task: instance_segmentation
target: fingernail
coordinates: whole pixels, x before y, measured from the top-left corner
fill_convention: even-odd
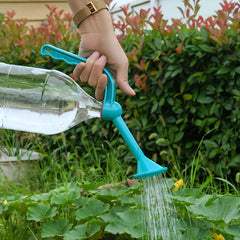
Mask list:
[[[98,53],[97,51],[93,53],[92,56],[94,58],[99,58],[99,54],[100,56],[99,51]]]
[[[85,66],[85,63],[83,62],[80,63],[76,66],[80,69],[78,70],[82,70]]]
[[[102,55],[99,59],[100,61],[104,62],[108,61],[107,60],[106,56]]]
[[[132,96],[136,95],[135,91],[130,87],[129,88],[130,92]]]

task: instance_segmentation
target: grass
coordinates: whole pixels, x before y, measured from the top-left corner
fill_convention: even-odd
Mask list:
[[[134,173],[131,166],[127,165],[124,161],[121,161],[121,153],[122,149],[115,148],[109,141],[105,140],[98,147],[86,134],[83,127],[81,134],[81,142],[75,145],[74,135],[68,138],[66,133],[62,133],[54,136],[47,136],[35,135],[35,140],[31,142],[26,140],[18,145],[22,148],[26,147],[30,150],[39,152],[41,155],[40,161],[36,162],[34,168],[37,168],[37,172],[31,177],[26,176],[26,178],[17,183],[12,183],[5,179],[1,184],[0,191],[15,192],[14,188],[18,191],[20,184],[22,187],[21,191],[25,188],[34,191],[46,192],[61,185],[65,182],[69,182],[73,181],[80,182],[97,182],[114,183],[127,180],[127,176],[131,177]],[[6,146],[10,149],[13,143],[17,142],[22,133],[9,131],[4,131],[0,144]],[[28,134],[23,136],[28,140]]]
[[[136,171],[137,162],[133,157],[126,146],[117,140],[112,142],[105,140],[100,145],[96,145],[92,138],[87,135],[83,126],[81,129],[81,143],[76,144],[75,137],[72,133],[69,139],[69,133],[63,133],[53,136],[34,135],[25,133],[3,130],[1,135],[0,142],[1,146],[5,146],[8,148],[16,146],[39,152],[42,156],[36,164],[37,171],[32,176],[28,176],[17,183],[12,182],[5,179],[0,181],[0,193],[13,193],[24,192],[28,193],[34,191],[46,192],[61,185],[66,182],[96,182],[113,183],[125,181],[128,178],[132,178]],[[201,165],[202,161],[201,147],[204,137],[203,137],[196,151],[195,157],[190,165],[182,170],[178,165],[177,178],[182,178],[187,186],[191,188],[197,187],[202,191],[209,193],[216,192],[220,194],[225,193],[233,193],[238,194],[238,190],[236,186],[224,178],[215,178],[209,169],[205,168]],[[202,179],[202,183],[198,182],[199,171],[203,172],[206,177]],[[169,178],[176,178],[175,173]],[[173,171],[169,170],[168,174]],[[172,156],[176,161],[176,157]]]
[[[36,135],[34,141],[27,139],[21,142],[21,147],[27,146],[29,150],[37,151],[41,153],[41,159],[37,162],[35,162],[33,167],[36,171],[17,182],[4,179],[0,179],[0,200],[16,198],[20,196],[27,196],[38,193],[46,193],[61,186],[65,186],[69,183],[97,183],[101,185],[126,181],[128,178],[132,178],[136,171],[137,162],[133,158],[127,147],[123,144],[120,139],[109,141],[105,138],[100,145],[96,145],[93,141],[94,137],[86,135],[83,127],[81,130],[81,143],[76,143],[75,135],[67,133],[63,133],[55,136],[47,136]],[[239,197],[239,193],[237,186],[225,179],[214,177],[209,170],[203,167],[202,163],[203,161],[201,153],[201,141],[191,165],[182,170],[178,169],[177,176],[183,179],[184,183],[183,191],[189,189],[194,191],[196,187],[201,194],[221,194],[225,195],[232,194]],[[16,214],[11,216],[1,215],[1,205],[0,208],[0,239],[7,240],[15,239],[17,235],[19,240],[30,240],[43,239],[33,230],[39,228],[38,223],[29,221],[23,216]],[[19,133],[14,134],[0,143],[11,146],[12,142],[16,143],[16,136],[19,140]],[[192,215],[188,211],[184,210],[184,214],[188,214],[189,222],[198,222],[198,220],[191,220]],[[199,171],[204,173],[205,177],[202,178],[202,182],[199,182]],[[172,182],[178,180],[174,175],[169,177]],[[53,239],[63,239],[59,237]]]

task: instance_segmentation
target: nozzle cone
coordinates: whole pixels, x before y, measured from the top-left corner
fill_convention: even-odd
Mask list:
[[[144,156],[145,157],[141,157],[143,158],[138,159],[137,174],[133,176],[136,178],[143,178],[152,177],[161,174],[166,171],[167,171],[168,168],[167,167],[163,167],[159,165],[151,160]]]

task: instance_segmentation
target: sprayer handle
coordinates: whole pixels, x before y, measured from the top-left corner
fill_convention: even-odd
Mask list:
[[[81,62],[85,62],[88,60],[84,58],[66,51],[53,46],[48,44],[44,45],[43,45],[41,49],[41,54],[44,56],[50,56],[55,59],[58,60],[62,60],[71,65],[76,65],[80,63]],[[107,103],[111,105],[115,102],[116,94],[116,88],[114,80],[112,76],[109,71],[105,68],[104,67],[103,74],[104,72],[107,76],[107,85],[105,91],[104,103]]]

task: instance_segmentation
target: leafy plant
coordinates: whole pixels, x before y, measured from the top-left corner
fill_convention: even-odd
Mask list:
[[[1,239],[15,239],[24,224],[26,230],[21,233],[23,237],[19,239],[28,239],[32,236],[38,236],[37,239],[62,239],[66,240],[95,239],[142,239],[142,232],[143,226],[141,194],[142,188],[141,183],[136,183],[131,187],[119,186],[115,185],[114,188],[98,188],[101,184],[80,184],[66,183],[62,187],[54,189],[44,194],[35,194],[25,197],[18,195],[2,199],[0,205],[0,214],[2,226],[0,233]],[[196,189],[181,189],[183,190],[173,191],[173,198],[177,207],[178,213],[181,221],[180,225],[175,226],[182,234],[182,239],[212,239],[213,233],[222,234],[227,239],[238,239],[240,236],[239,225],[240,227],[240,199],[232,195],[206,195]],[[18,218],[21,224],[17,223]],[[8,234],[11,229],[11,235]]]
[[[173,19],[170,25],[159,8],[153,8],[153,12],[144,9],[137,13],[130,12],[127,6],[122,8],[124,15],[113,23],[119,33],[118,37],[129,59],[130,64],[129,73],[129,82],[136,87],[137,96],[133,98],[125,97],[118,89],[117,100],[122,106],[124,111],[123,117],[147,156],[169,168],[169,175],[179,178],[191,175],[190,168],[185,168],[191,164],[202,137],[205,136],[201,146],[199,168],[194,177],[197,182],[203,182],[214,176],[234,182],[238,175],[239,160],[238,156],[239,148],[237,143],[239,136],[239,77],[240,73],[239,64],[239,3],[223,1],[215,16],[211,16],[205,19],[197,15],[201,1],[184,1],[185,9],[180,9],[183,19]],[[1,40],[0,60],[9,63],[31,65],[50,69],[54,68],[70,74],[74,68],[65,63],[42,57],[40,53],[40,48],[44,43],[49,43],[77,54],[80,36],[71,25],[71,16],[67,15],[53,7],[48,6],[49,12],[45,21],[37,28],[27,26],[26,20],[14,20],[14,12],[9,12],[1,16],[0,21]],[[88,148],[94,146],[102,146],[102,142],[112,151],[114,150],[118,159],[126,166],[125,170],[131,177],[136,168],[136,162],[123,141],[111,123],[93,120],[76,127],[65,134],[69,142],[63,149],[74,157],[76,149],[80,150],[85,162],[99,161],[97,152],[89,152]],[[41,142],[47,152],[53,152],[56,147],[54,143],[55,137],[47,137],[39,136]],[[114,160],[103,160],[102,166],[94,168],[94,172],[98,174]],[[83,138],[82,136],[92,136],[94,133],[94,137]]]
[[[15,233],[18,233],[18,229],[14,224],[15,218],[20,217],[25,223],[31,231],[27,231],[23,239],[29,238],[31,235],[37,235],[40,231],[42,239],[49,238],[69,240],[75,239],[99,239],[105,236],[121,235],[126,239],[131,239],[138,238],[142,235],[140,201],[139,190],[139,184],[131,188],[124,187],[120,187],[105,189],[100,191],[95,188],[99,185],[89,184],[80,185],[69,183],[62,187],[53,190],[45,194],[35,194],[31,196],[22,198],[18,196],[14,199],[10,198],[2,200],[0,211],[3,226],[7,235],[8,230],[7,226],[12,224],[11,229],[17,228],[13,231],[11,240],[16,237]],[[132,216],[138,216],[138,221],[132,221]],[[0,231],[0,236],[5,237],[4,233]]]

